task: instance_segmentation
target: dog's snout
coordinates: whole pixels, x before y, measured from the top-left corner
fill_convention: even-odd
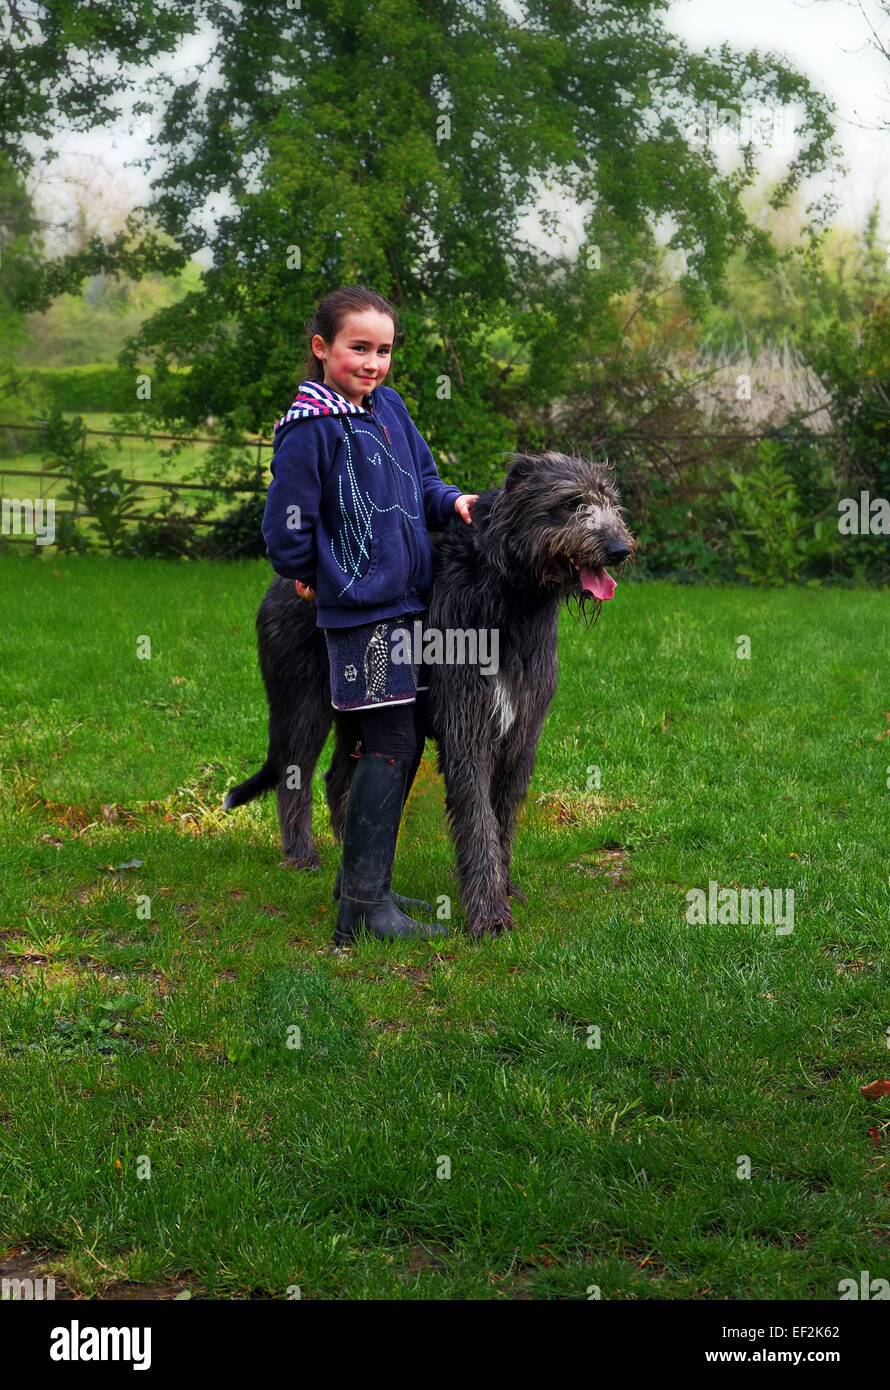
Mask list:
[[[628,558],[631,552],[631,547],[623,543],[617,543],[608,550],[606,557],[608,563],[618,565]]]

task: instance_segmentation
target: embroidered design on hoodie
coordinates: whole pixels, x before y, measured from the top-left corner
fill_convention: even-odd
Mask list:
[[[348,423],[345,430],[346,462],[338,480],[338,498],[340,510],[340,525],[336,536],[330,539],[331,554],[348,581],[337,594],[338,598],[367,574],[370,567],[374,514],[397,510],[412,521],[419,520],[421,513],[417,486],[413,476],[400,465],[393,452],[380,442],[370,430],[360,430]],[[413,510],[404,507],[397,501],[386,507],[379,506],[375,501],[370,490],[362,486],[358,478],[350,444],[350,434],[368,433],[378,447],[369,461],[373,469],[382,466],[381,450],[390,460],[393,466],[409,482],[413,497]],[[349,495],[344,497],[344,481]]]
[[[415,477],[400,465],[393,452],[371,430],[361,428],[344,418],[344,438],[346,446],[346,463],[337,480],[340,523],[336,537],[330,539],[331,555],[347,581],[337,595],[338,599],[370,570],[374,513],[397,510],[414,522],[421,517],[420,502]],[[379,506],[368,489],[362,487],[357,476],[350,443],[350,435],[367,434],[377,447],[369,461],[373,469],[382,466],[381,452],[387,456],[396,470],[410,483],[414,510],[409,510],[396,502],[387,507]],[[300,383],[294,402],[288,411],[274,426],[275,434],[286,424],[295,420],[325,416],[374,416],[363,406],[357,406],[339,393],[321,383],[306,380]],[[344,496],[344,478],[348,495]]]

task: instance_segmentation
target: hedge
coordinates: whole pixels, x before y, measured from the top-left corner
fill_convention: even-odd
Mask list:
[[[65,412],[79,413],[88,412],[115,413],[130,409],[138,404],[136,396],[136,372],[124,371],[116,365],[93,365],[61,369],[43,368],[33,369],[35,393],[46,401],[47,408],[57,405]]]

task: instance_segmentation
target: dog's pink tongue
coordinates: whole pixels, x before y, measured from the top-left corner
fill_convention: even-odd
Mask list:
[[[613,597],[616,587],[616,582],[605,569],[593,570],[589,568],[581,568],[580,575],[582,588],[591,592],[597,600],[608,601]]]

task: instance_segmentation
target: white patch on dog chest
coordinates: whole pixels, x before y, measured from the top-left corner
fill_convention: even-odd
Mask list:
[[[497,737],[502,738],[506,736],[515,721],[516,715],[515,707],[506,686],[501,677],[496,677],[493,683],[493,697],[494,705],[491,718],[496,728]]]

